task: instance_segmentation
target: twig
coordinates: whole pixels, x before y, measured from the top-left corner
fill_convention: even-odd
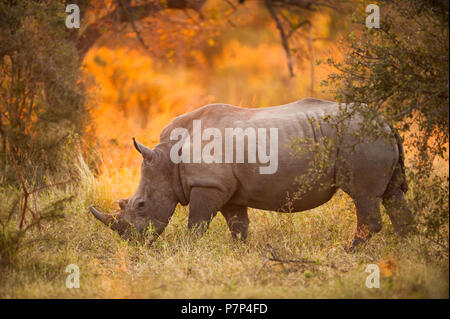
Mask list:
[[[292,77],[296,76],[293,70],[293,66],[290,47],[287,35],[286,34],[283,25],[278,16],[272,4],[272,0],[265,0],[265,3],[266,7],[274,20],[275,20],[277,28],[280,34],[282,43],[284,49],[286,54],[289,72],[291,76]]]
[[[294,259],[288,259],[284,260],[277,257],[273,248],[269,243],[267,246],[271,255],[272,255],[272,258],[267,258],[271,261],[279,262],[282,266],[284,270],[285,269],[283,265],[285,263],[309,264],[313,264],[319,266],[325,266],[343,272],[347,272],[344,270],[340,269],[333,264],[324,263],[317,261],[311,260],[306,258]]]
[[[229,0],[224,0],[233,10],[234,13],[237,9],[237,7]]]
[[[22,188],[24,199],[22,209],[21,220],[20,218],[19,228],[22,229],[24,221],[28,203],[28,198],[30,194],[28,191],[26,186],[25,181],[17,163],[15,157],[11,154],[11,158],[16,171],[17,175],[22,186]]]
[[[29,211],[36,222],[29,225],[37,224],[38,228],[41,229],[40,220],[42,219],[40,215],[34,210],[30,208],[28,204],[30,196],[42,190],[47,188],[56,186],[66,184],[74,180],[72,178],[68,179],[68,180],[38,187],[31,191],[29,191],[26,185],[25,180],[14,156],[10,155],[11,159],[22,187],[23,199],[22,211],[20,220],[19,225],[19,229],[22,230],[24,224],[26,212]],[[17,203],[17,201],[15,201],[14,208]],[[28,226],[25,228],[27,229],[30,227]],[[11,214],[7,217],[10,218]]]
[[[51,184],[42,186],[35,189],[29,194],[32,194],[38,192],[44,189],[52,187],[66,184],[73,181],[75,179],[72,177],[67,180]]]
[[[145,50],[150,51],[152,50],[145,44],[145,43],[142,37],[135,24],[133,17],[130,15],[128,10],[126,6],[122,2],[122,0],[117,0],[117,1],[119,5],[124,11],[135,33],[138,40],[144,48]]]
[[[305,25],[309,24],[309,25],[311,24],[309,20],[306,20],[292,28],[287,36],[289,38],[291,38],[293,34],[297,32],[298,30],[299,29]]]

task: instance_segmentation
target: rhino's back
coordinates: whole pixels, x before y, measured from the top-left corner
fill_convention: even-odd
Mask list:
[[[306,98],[301,100],[287,104],[278,106],[259,108],[246,108],[225,104],[213,104],[207,105],[193,111],[177,117],[162,131],[160,138],[161,142],[169,142],[170,132],[176,128],[185,128],[191,132],[194,120],[202,120],[202,128],[213,127],[221,129],[241,127],[244,128],[250,127],[261,128],[278,128],[280,132],[280,138],[291,136],[297,136],[314,137],[314,133],[311,129],[311,118],[319,119],[328,114],[336,112],[338,108],[338,104],[330,101],[310,98]]]
[[[224,179],[231,178],[237,180],[238,187],[230,203],[250,206],[256,208],[274,210],[280,210],[286,200],[287,193],[293,194],[299,186],[295,184],[295,177],[303,174],[309,169],[309,163],[307,159],[298,159],[291,155],[292,138],[305,137],[316,139],[332,133],[324,127],[319,127],[311,123],[311,118],[319,119],[325,115],[335,112],[338,108],[337,104],[333,102],[308,98],[284,105],[264,108],[244,108],[223,104],[216,104],[208,105],[174,119],[163,131],[161,135],[161,142],[175,143],[170,140],[170,132],[176,128],[185,128],[192,134],[193,120],[201,120],[202,129],[211,128],[217,128],[222,131],[223,137],[225,128],[266,128],[269,135],[269,128],[277,128],[278,134],[278,170],[273,174],[260,174],[259,168],[268,164],[254,163],[241,163],[231,164],[208,164],[204,166],[200,166],[191,172],[188,164],[186,171],[190,171],[183,177],[185,179],[198,178],[202,175],[205,180],[212,178],[220,179],[217,183],[225,183]],[[335,189],[326,189],[320,190],[314,185],[314,193],[308,197],[308,201],[302,201],[294,204],[295,212],[315,207],[327,201],[334,193]],[[327,181],[335,177],[332,169],[324,178]],[[213,171],[213,178],[209,165],[218,165]],[[325,182],[321,179],[317,184]]]

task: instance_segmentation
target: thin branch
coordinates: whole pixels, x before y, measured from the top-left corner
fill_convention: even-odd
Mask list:
[[[310,71],[310,95],[313,96],[314,94],[315,71],[314,58],[314,51],[312,33],[312,25],[313,24],[309,23],[308,30],[308,48],[309,52],[310,66],[311,70]]]
[[[200,13],[202,7],[206,0],[167,0],[164,7],[160,4],[159,0],[155,0],[134,6],[128,6],[126,13],[121,6],[116,6],[116,8],[102,17],[98,19],[88,26],[84,30],[78,37],[77,42],[77,48],[79,56],[82,59],[99,38],[104,34],[105,26],[109,25],[114,21],[118,20],[121,22],[130,22],[130,16],[135,21],[141,20],[147,17],[162,11],[165,9],[175,9],[179,10],[192,9]]]
[[[122,0],[116,0],[121,8],[123,9],[127,17],[127,18],[131,25],[135,33],[138,40],[141,44],[145,50],[150,51],[152,50],[145,44],[140,32],[138,30],[134,21],[134,18],[130,15],[127,7],[123,4]]]
[[[15,158],[12,154],[11,158],[16,171],[16,173],[22,186],[22,190],[24,198],[19,226],[20,229],[22,229],[24,221],[27,208],[29,192],[28,191],[23,176]]]
[[[282,23],[279,18],[274,8],[273,7],[272,0],[265,0],[265,3],[266,7],[274,20],[281,37],[282,44],[286,54],[289,72],[291,76],[291,77],[295,76],[293,68],[293,64],[292,59],[290,47],[288,39]]]
[[[309,20],[305,20],[305,21],[297,25],[291,29],[287,36],[288,38],[293,37],[291,36],[299,30],[297,29],[299,29],[304,26],[308,24],[310,25],[311,24]]]
[[[280,7],[290,7],[302,9],[310,11],[316,11],[318,7],[326,7],[337,11],[337,7],[327,2],[322,2],[310,0],[272,0],[274,5]]]
[[[39,228],[41,228],[40,221],[41,218],[38,213],[29,207],[29,199],[31,195],[42,190],[46,188],[52,187],[65,184],[73,180],[73,178],[68,180],[51,184],[36,188],[30,192],[28,189],[25,180],[17,162],[17,161],[13,155],[10,155],[11,159],[16,172],[18,178],[21,184],[23,196],[23,202],[21,215],[19,225],[19,229],[22,230],[25,221],[26,211],[30,212],[32,216]],[[15,206],[17,203],[13,205]],[[8,218],[9,219],[10,215]]]
[[[272,257],[267,259],[271,261],[279,262],[283,267],[284,270],[284,268],[283,264],[286,263],[307,264],[313,264],[319,266],[325,266],[343,272],[345,272],[345,270],[340,269],[333,264],[324,263],[317,261],[311,260],[306,258],[294,259],[282,259],[278,257],[277,256],[272,246],[268,244],[267,247]]]
[[[224,0],[233,10],[234,13],[237,9],[237,7],[229,0]]]
[[[230,25],[231,27],[235,28],[236,26],[236,24],[235,23],[231,21],[230,16],[236,12],[237,11],[237,7],[229,0],[224,0],[231,8],[232,9],[230,13],[229,14],[225,14],[225,18]]]
[[[42,186],[33,190],[30,194],[32,194],[40,191],[44,189],[52,187],[57,186],[63,185],[71,182],[75,179],[74,178],[70,178],[70,179],[63,181],[47,185]]]

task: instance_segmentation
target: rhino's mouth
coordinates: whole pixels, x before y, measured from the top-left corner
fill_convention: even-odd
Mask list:
[[[100,220],[104,224],[108,227],[118,232],[120,236],[124,239],[133,239],[143,243],[151,244],[158,238],[165,229],[168,224],[168,221],[165,221],[150,219],[147,226],[141,229],[135,225],[131,223],[120,218],[120,212],[112,214],[106,214],[101,212],[92,206],[90,206],[89,209],[96,219]]]

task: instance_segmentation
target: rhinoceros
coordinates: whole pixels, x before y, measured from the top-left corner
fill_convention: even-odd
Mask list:
[[[356,231],[350,247],[354,247],[381,230],[380,202],[384,205],[396,232],[405,234],[414,221],[405,199],[406,183],[402,142],[397,132],[381,118],[377,118],[380,130],[388,134],[389,138],[362,138],[354,147],[347,147],[355,138],[351,133],[363,123],[360,115],[346,119],[347,127],[337,147],[325,172],[310,183],[309,187],[286,207],[287,195],[295,193],[299,187],[297,177],[306,174],[311,167],[311,156],[292,156],[292,138],[309,138],[317,142],[324,138],[336,139],[337,129],[323,121],[321,125],[316,124],[326,118],[331,118],[339,113],[340,104],[331,101],[307,98],[295,102],[279,106],[260,108],[246,108],[225,104],[210,104],[175,118],[160,134],[160,142],[152,150],[132,138],[135,147],[142,157],[141,172],[139,186],[130,198],[118,200],[120,211],[113,214],[104,214],[91,206],[90,210],[95,217],[127,239],[134,233],[151,242],[164,231],[178,203],[189,206],[188,228],[204,233],[219,210],[226,221],[233,238],[246,239],[248,232],[249,220],[247,211],[249,207],[262,210],[292,213],[309,210],[328,202],[339,188],[349,195],[355,204],[357,219]],[[178,155],[174,161],[174,147],[178,142],[178,152],[195,152],[195,142],[205,144],[204,140],[195,139],[195,124],[200,122],[203,128],[213,128],[209,136],[219,138],[227,135],[227,128],[241,128],[244,133],[248,149],[266,151],[271,147],[266,139],[260,138],[261,128],[277,134],[277,161],[268,172],[262,174],[261,167],[267,162],[248,153],[247,160],[220,161],[220,156],[210,159],[183,161]],[[226,142],[216,144],[218,154],[226,153]],[[179,134],[185,133],[183,139],[173,139],[177,129]],[[257,132],[258,140],[251,139],[253,133]],[[338,179],[339,174],[349,177]]]

